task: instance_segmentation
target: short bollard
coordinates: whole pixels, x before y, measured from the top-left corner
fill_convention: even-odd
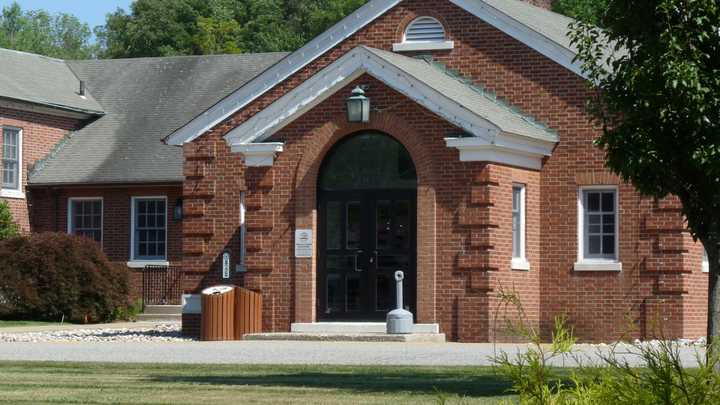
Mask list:
[[[397,297],[397,308],[388,313],[387,318],[387,334],[411,334],[413,329],[413,317],[412,313],[403,309],[403,286],[402,282],[404,278],[404,273],[401,271],[396,271],[395,274]]]

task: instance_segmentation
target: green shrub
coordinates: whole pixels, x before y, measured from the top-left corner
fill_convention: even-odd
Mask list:
[[[63,318],[67,321],[84,323],[110,321],[115,317],[117,308],[128,305],[128,271],[126,267],[113,265],[103,253],[97,243],[91,240],[58,233],[44,233],[12,238],[0,242],[0,317],[8,318],[58,321]]]
[[[6,201],[0,200],[0,240],[4,240],[18,235],[18,228],[14,221],[8,205]]]
[[[136,321],[139,314],[143,312],[143,299],[138,299],[133,302],[125,306],[121,306],[116,308],[112,317],[116,320]]]
[[[528,349],[511,356],[503,352],[496,354],[493,360],[500,373],[510,379],[522,405],[583,405],[606,404],[629,405],[687,405],[720,404],[720,374],[716,370],[720,369],[720,345],[708,348],[709,356],[696,355],[697,367],[687,368],[683,365],[678,342],[662,341],[650,344],[614,345],[605,353],[598,352],[602,362],[589,367],[583,364],[583,358],[574,351],[575,339],[571,328],[566,325],[565,317],[556,317],[551,344],[544,344],[536,330],[523,321],[509,322],[508,327],[511,331],[530,342]],[[568,357],[580,366],[569,375],[560,373],[550,365],[552,360]],[[502,292],[499,299],[506,304],[521,305],[517,295]],[[628,365],[627,356],[635,356],[641,366],[635,367]],[[518,312],[523,313],[520,307]]]

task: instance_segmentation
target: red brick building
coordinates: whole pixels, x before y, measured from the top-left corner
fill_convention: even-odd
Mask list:
[[[460,341],[487,341],[497,338],[494,319],[518,315],[502,308],[501,293],[518,293],[528,322],[549,336],[555,316],[566,315],[580,339],[591,341],[650,336],[697,337],[705,333],[707,275],[703,274],[702,248],[687,234],[677,201],[646,199],[603,168],[603,153],[591,144],[598,133],[583,108],[589,92],[566,32],[569,19],[523,2],[512,0],[373,0],[293,54],[277,54],[57,62],[76,76],[69,86],[86,89],[85,99],[97,104],[86,117],[57,118],[57,103],[14,97],[10,86],[0,87],[0,97],[13,101],[0,109],[0,123],[15,143],[14,127],[22,130],[23,155],[22,192],[7,193],[23,229],[65,231],[97,238],[111,258],[141,271],[146,264],[173,265],[184,271],[183,290],[190,295],[215,283],[236,283],[262,292],[264,330],[283,331],[338,322],[382,321],[395,300],[391,273],[404,270],[406,304],[418,322]],[[196,299],[188,295],[184,323],[190,329],[198,322]],[[6,167],[15,168],[10,147]]]

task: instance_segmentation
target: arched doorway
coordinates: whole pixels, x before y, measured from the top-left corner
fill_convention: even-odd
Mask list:
[[[384,320],[387,312],[395,308],[395,283],[393,275],[396,270],[405,271],[404,294],[406,308],[415,313],[417,276],[416,269],[417,177],[413,162],[406,148],[393,138],[381,132],[367,131],[350,136],[334,146],[323,162],[318,179],[318,284],[318,320],[331,321],[361,321]]]

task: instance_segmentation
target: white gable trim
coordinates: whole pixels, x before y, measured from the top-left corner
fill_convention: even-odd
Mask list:
[[[166,144],[179,146],[192,141],[223,121],[340,43],[397,5],[402,0],[372,0],[301,48],[271,67],[171,134],[165,140]],[[480,0],[449,0],[453,3],[523,43],[573,72],[585,78],[578,64],[573,62],[575,53]]]
[[[262,142],[363,74],[367,73],[399,92],[471,134],[491,143],[500,132],[499,128],[485,118],[475,114],[450,98],[392,65],[363,47],[357,47],[340,58],[228,133],[225,138],[231,147],[258,142]]]
[[[449,0],[453,3],[469,12],[494,27],[519,41],[581,77],[587,78],[582,69],[580,63],[574,61],[576,54],[575,52],[541,34],[530,27],[516,20],[510,16],[480,0]]]
[[[467,138],[454,138],[446,140],[447,146],[461,149],[461,161],[483,160],[509,164],[539,170],[543,157],[551,154],[555,142],[538,140],[520,135],[503,132],[487,118],[477,115],[443,94],[384,60],[364,47],[357,47],[322,70],[228,133],[225,138],[232,150],[244,154],[247,165],[255,159],[259,147],[263,150],[263,165],[272,165],[275,154],[282,151],[282,147],[271,151],[272,145],[283,145],[275,143],[261,143],[317,105],[331,96],[357,78],[366,73],[370,75],[472,135]]]
[[[402,0],[372,0],[296,51],[266,70],[219,102],[171,134],[166,139],[166,144],[179,146],[197,138],[295,73],[397,5]]]

